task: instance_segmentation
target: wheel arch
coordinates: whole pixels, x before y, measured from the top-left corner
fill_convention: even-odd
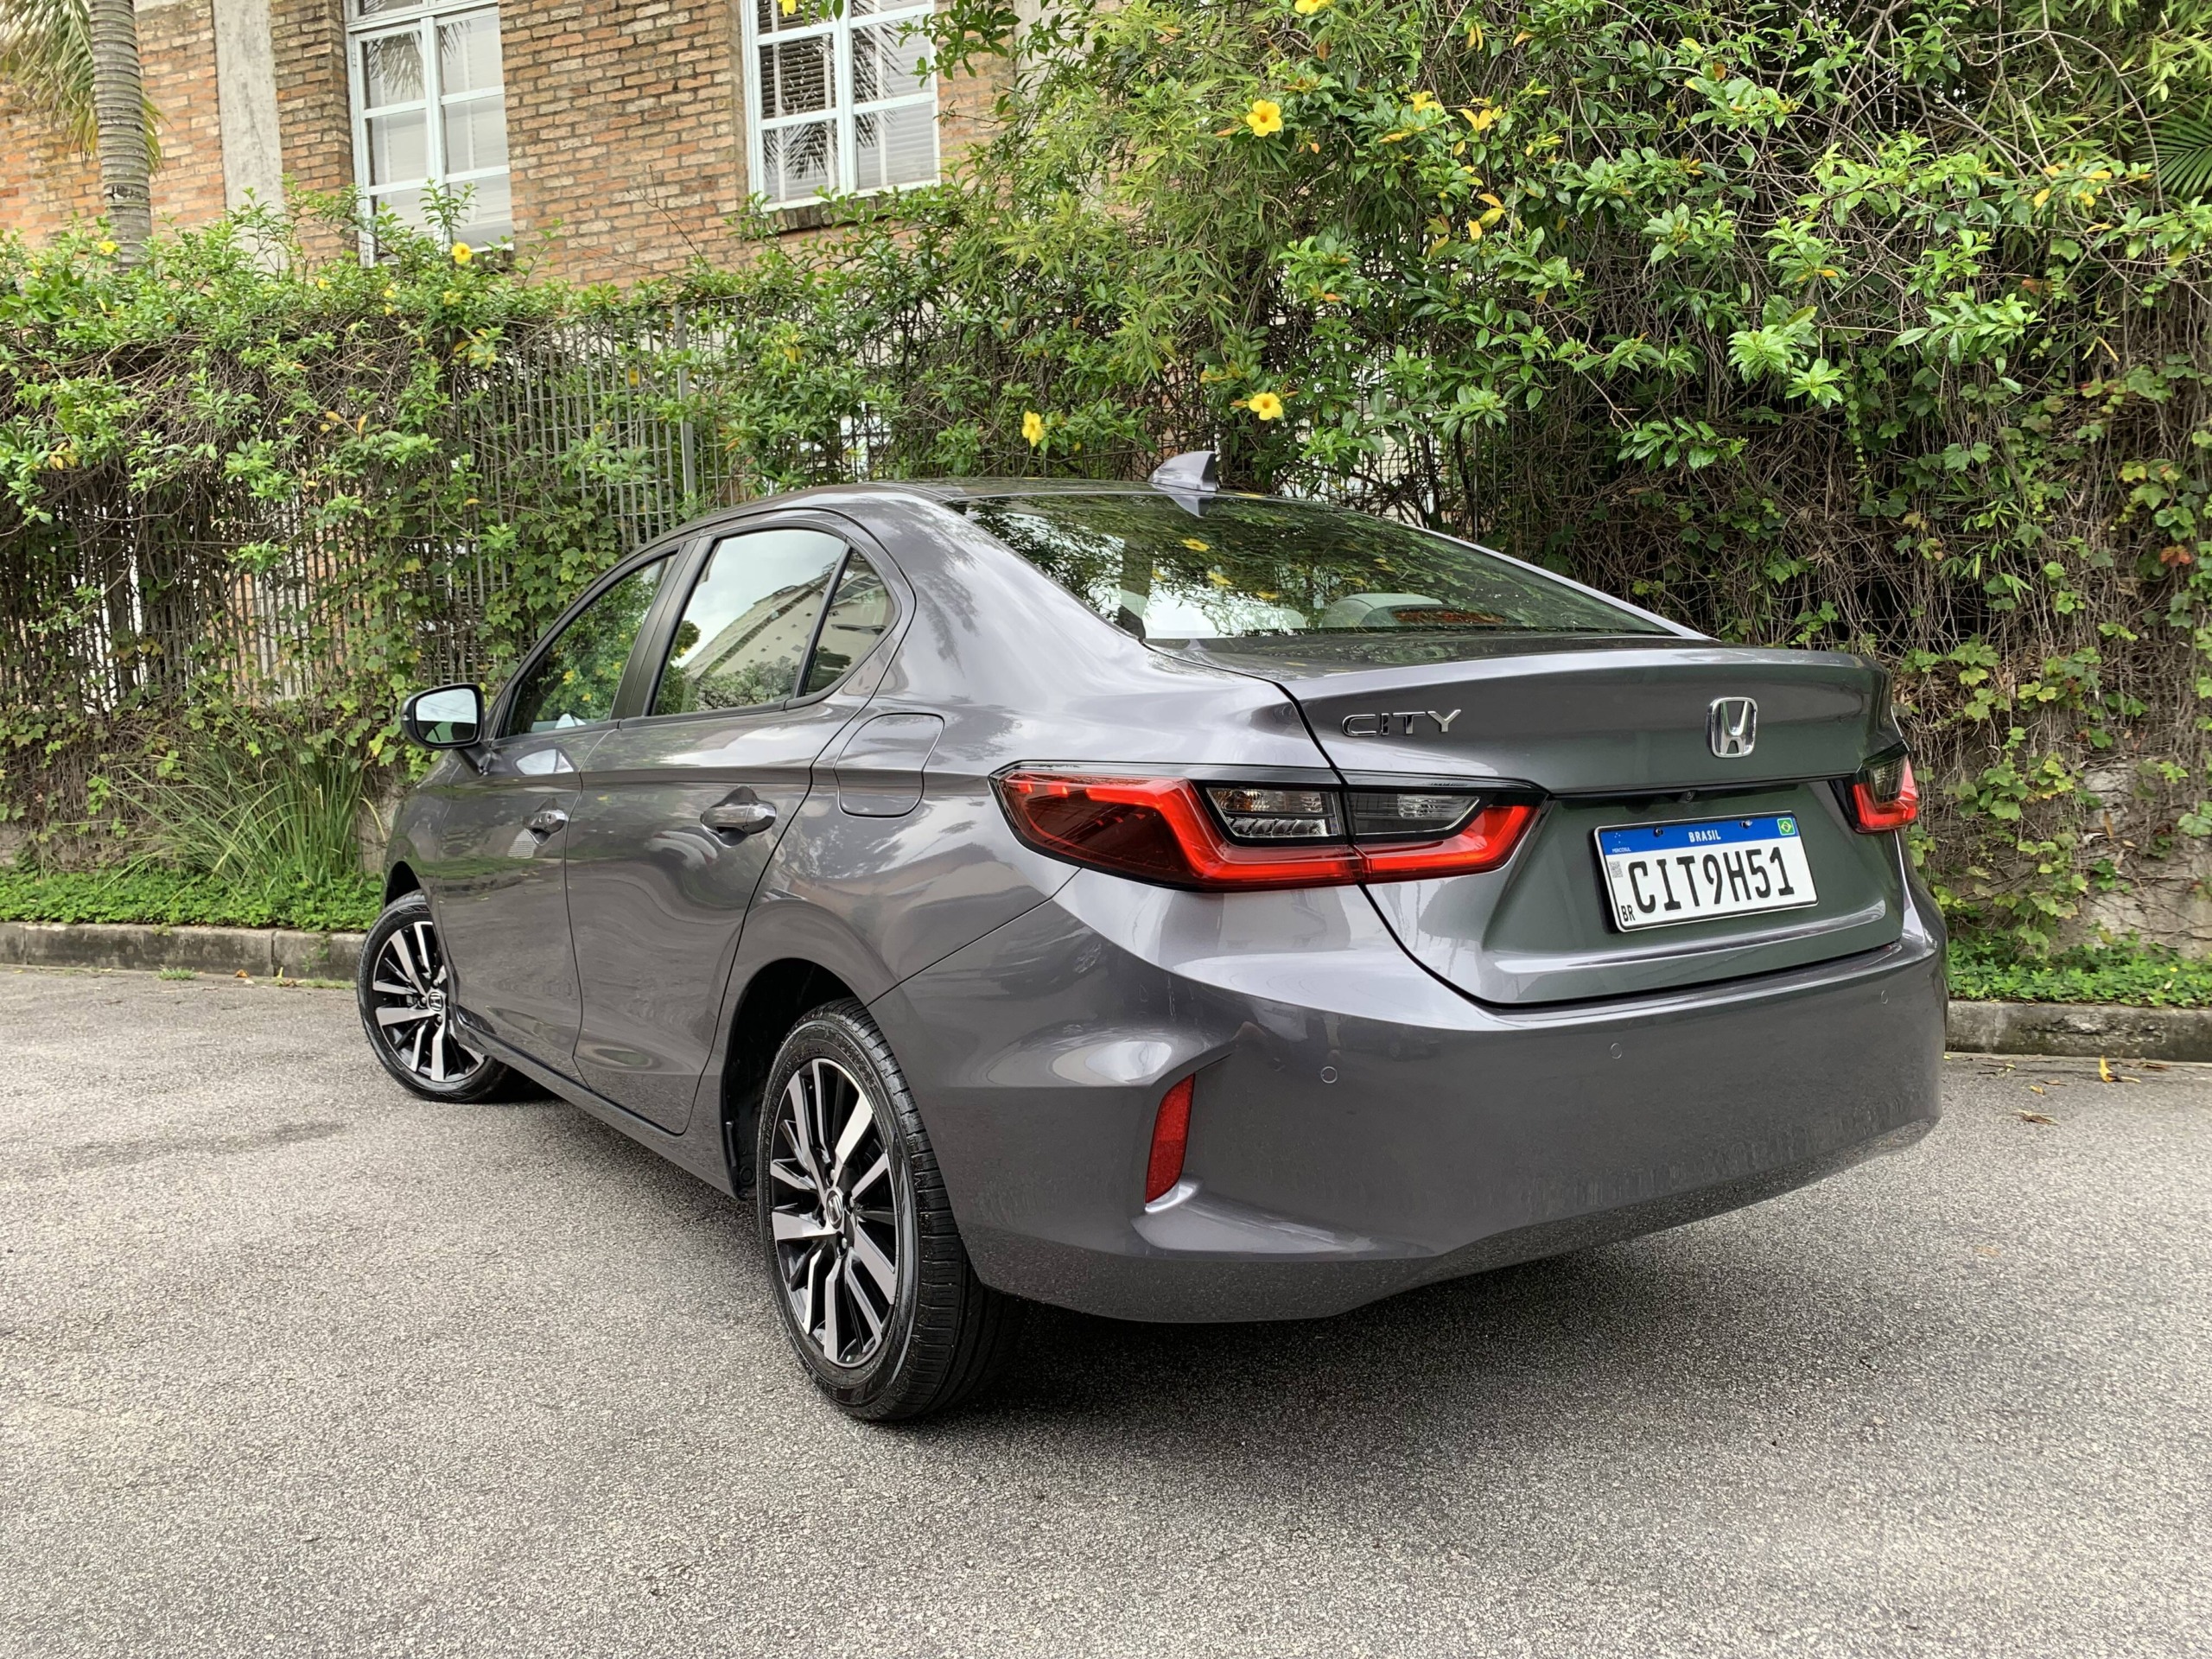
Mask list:
[[[765,963],[747,978],[731,1016],[720,1090],[720,1122],[723,1154],[733,1191],[742,1191],[750,1179],[754,1129],[768,1072],[786,1034],[803,1014],[822,1004],[857,996],[854,988],[830,967],[804,956],[783,956]]]
[[[383,903],[387,906],[408,893],[422,891],[421,882],[410,865],[403,859],[394,863],[387,872],[384,887]]]

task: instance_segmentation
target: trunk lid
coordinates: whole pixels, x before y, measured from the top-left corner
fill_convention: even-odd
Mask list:
[[[1552,798],[1506,867],[1486,874],[1374,884],[1369,888],[1389,925],[1415,958],[1469,995],[1506,1005],[1636,995],[1799,966],[1893,943],[1902,932],[1904,878],[1896,836],[1857,834],[1833,785],[1897,742],[1884,671],[1848,655],[1730,647],[1707,641],[1525,639],[1435,664],[1315,671],[1278,659],[1265,670],[1303,709],[1325,754],[1352,782],[1401,777],[1532,784]],[[1808,906],[1626,931],[1618,926],[1593,838],[1600,829],[1786,817],[1799,833],[1818,899]],[[1757,706],[1749,753],[1719,754],[1710,726],[1716,701],[1746,698]]]

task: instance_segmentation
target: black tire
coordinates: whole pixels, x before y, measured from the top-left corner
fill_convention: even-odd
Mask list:
[[[447,1017],[445,998],[450,977],[427,899],[418,891],[401,895],[387,906],[365,939],[356,978],[357,1004],[371,1048],[390,1075],[410,1092],[432,1101],[478,1102],[499,1096],[512,1085],[512,1074],[504,1064],[477,1050],[465,1048]]]
[[[760,1243],[775,1305],[795,1351],[819,1386],[849,1415],[870,1421],[906,1420],[949,1410],[971,1399],[1002,1373],[1018,1342],[1022,1303],[981,1283],[958,1234],[930,1141],[895,1058],[861,1004],[848,999],[804,1014],[788,1034],[771,1069],[757,1118],[754,1192]],[[810,1147],[796,1144],[801,1114],[810,1114]],[[882,1270],[887,1257],[893,1283],[887,1290]],[[853,1116],[865,1103],[868,1122]]]

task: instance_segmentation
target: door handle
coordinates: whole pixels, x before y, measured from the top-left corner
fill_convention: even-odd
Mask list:
[[[529,820],[527,826],[529,832],[541,838],[547,837],[564,828],[569,821],[568,813],[557,808],[547,808],[540,810]]]
[[[775,809],[765,802],[724,802],[708,808],[700,816],[701,823],[715,833],[743,837],[766,829],[775,821]]]

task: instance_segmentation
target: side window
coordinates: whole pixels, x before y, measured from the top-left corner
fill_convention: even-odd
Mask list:
[[[880,575],[858,552],[852,554],[825,616],[818,643],[809,666],[803,692],[809,694],[827,689],[850,670],[870,649],[890,625],[893,613],[891,594]]]
[[[529,671],[510,706],[504,732],[505,735],[554,730],[610,720],[630,652],[670,561],[665,556],[640,568],[602,594],[566,626]]]
[[[835,535],[810,529],[786,528],[737,534],[717,543],[684,608],[651,707],[654,715],[746,708],[781,702],[795,694],[801,662],[845,543]]]

